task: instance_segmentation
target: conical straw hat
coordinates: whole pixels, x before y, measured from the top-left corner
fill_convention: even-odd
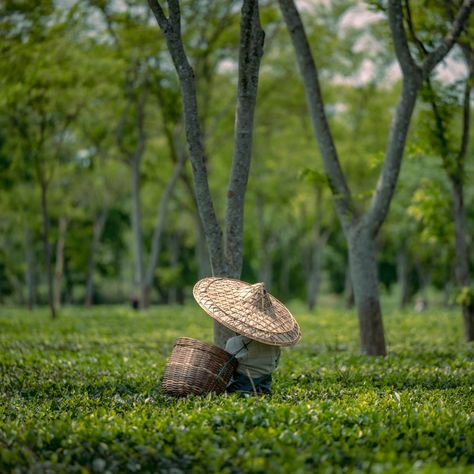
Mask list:
[[[259,283],[252,285],[236,279],[209,277],[198,281],[194,287],[193,292],[194,297],[200,306],[213,318],[228,328],[237,333],[266,344],[278,346],[287,346],[295,344],[301,337],[300,328],[291,313],[282,303],[267,292],[263,283]]]

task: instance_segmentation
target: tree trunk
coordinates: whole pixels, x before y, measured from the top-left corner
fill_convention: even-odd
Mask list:
[[[469,254],[467,249],[466,236],[466,216],[463,193],[463,186],[462,181],[451,178],[452,197],[453,205],[453,213],[455,225],[455,273],[458,287],[461,289],[465,287],[470,287],[469,266]],[[462,305],[462,309],[464,322],[464,333],[467,341],[474,341],[474,302],[470,301]]]
[[[61,307],[62,285],[64,266],[64,252],[65,242],[67,227],[67,218],[61,217],[59,222],[59,226],[58,239],[56,245],[55,271],[54,274],[54,301],[55,307],[59,309]]]
[[[350,268],[350,263],[348,259],[346,266],[345,273],[344,295],[345,307],[348,309],[352,309],[355,303],[354,298],[354,293],[353,289],[351,273]]]
[[[375,250],[376,246],[375,241],[368,232],[357,227],[350,232],[348,237],[349,243],[349,253],[351,276],[354,292],[355,302],[358,312],[360,332],[361,349],[364,354],[371,355],[386,355],[386,349],[384,333],[379,296],[376,256]]]
[[[234,148],[232,167],[229,180],[227,197],[228,197],[225,222],[225,251],[227,270],[232,277],[239,278],[241,273],[243,260],[243,234],[245,197],[252,154],[253,136],[253,126],[261,58],[263,54],[264,34],[260,24],[258,0],[244,0],[241,12],[239,58],[239,76],[237,92],[237,100],[235,117]]]
[[[140,182],[140,159],[135,158],[131,160],[132,180],[132,215],[131,215],[133,234],[134,262],[134,293],[133,297],[138,299],[140,308],[144,308],[145,286],[145,280],[143,256],[143,240],[141,222]]]
[[[164,229],[165,221],[170,201],[177,182],[182,170],[185,160],[185,155],[183,154],[178,163],[176,163],[173,173],[165,189],[161,198],[155,224],[152,238],[151,251],[148,268],[145,278],[145,282],[143,292],[143,303],[144,307],[148,307],[150,302],[149,303],[150,294],[153,284],[156,268],[158,264],[161,247],[161,237]]]
[[[258,257],[259,261],[258,276],[259,281],[264,283],[267,291],[271,291],[273,276],[273,266],[270,254],[269,243],[268,239],[266,238],[265,225],[264,205],[262,195],[258,192],[255,197],[256,201],[257,234],[258,238]]]
[[[93,228],[93,232],[86,280],[86,288],[85,307],[90,308],[93,302],[93,286],[96,263],[96,256],[97,252],[108,215],[108,207],[105,205],[99,215],[95,217]]]
[[[418,302],[418,307],[422,306],[424,310],[429,304],[427,291],[429,287],[431,279],[430,273],[430,269],[428,265],[423,265],[419,259],[415,258],[414,262],[420,286],[419,293],[421,294],[421,298],[417,298]]]
[[[209,262],[209,253],[207,249],[204,231],[199,214],[196,214],[195,217],[196,239],[195,256],[197,264],[198,278],[200,279],[211,276],[212,274],[211,268]]]
[[[33,309],[35,302],[35,283],[34,264],[35,262],[33,245],[31,232],[31,228],[27,225],[25,229],[25,239],[26,261],[26,268],[25,277],[27,289],[27,304],[30,311]]]
[[[256,100],[260,62],[263,51],[264,33],[260,26],[258,0],[243,0],[240,27],[239,67],[234,152],[227,196],[228,198],[225,223],[225,245],[222,229],[218,221],[209,188],[204,142],[197,104],[195,76],[184,49],[181,33],[181,17],[179,0],[168,1],[168,18],[157,0],[147,0],[165,37],[179,80],[181,91],[186,137],[188,143],[195,187],[196,199],[208,246],[213,275],[239,278],[242,266],[243,220],[244,201],[250,166],[254,111]],[[214,343],[222,348],[233,332],[215,323]]]
[[[450,50],[461,33],[472,9],[472,0],[465,0],[460,7],[449,32],[437,47],[426,56],[421,64],[417,64],[411,53],[405,31],[403,10],[401,0],[389,0],[387,6],[389,24],[395,51],[404,79],[401,93],[389,134],[383,166],[369,208],[361,218],[358,214],[343,172],[326,115],[316,66],[301,18],[293,0],[279,0],[280,8],[292,40],[304,86],[306,99],[325,170],[333,196],[337,213],[346,236],[353,235],[349,242],[352,278],[357,306],[364,312],[358,315],[362,326],[375,338],[369,345],[366,334],[361,336],[364,350],[369,353],[379,348],[381,354],[385,354],[385,348],[380,344],[383,340],[379,301],[373,299],[378,297],[377,283],[372,279],[377,278],[374,253],[374,240],[387,215],[398,179],[409,127],[418,94],[423,82]],[[353,276],[363,272],[364,264],[360,256],[364,254],[371,260],[367,262],[366,272],[371,280],[366,285],[360,281],[355,281]],[[359,242],[355,246],[354,239],[358,241],[360,237],[354,237],[362,228],[369,239],[366,244]],[[371,317],[367,315],[373,315],[374,319],[370,325],[366,324]],[[362,296],[365,286],[369,292]],[[353,263],[358,267],[352,268]]]
[[[455,226],[455,254],[456,256],[455,271],[457,283],[459,287],[470,287],[469,266],[469,257],[468,244],[466,239],[467,231],[463,189],[463,181],[466,177],[465,170],[465,161],[469,143],[471,123],[471,94],[474,83],[474,50],[469,43],[461,43],[462,49],[469,72],[469,76],[465,84],[463,110],[463,130],[461,140],[461,144],[457,160],[457,176],[451,175],[451,179],[453,210]],[[471,289],[470,301],[462,306],[464,325],[464,333],[467,341],[474,341],[474,303]]]
[[[409,302],[410,296],[408,277],[407,253],[407,249],[405,245],[403,245],[397,249],[396,259],[397,277],[399,290],[400,294],[399,303],[399,307],[402,311],[406,307]]]
[[[46,269],[48,290],[48,302],[52,318],[56,319],[57,315],[54,302],[53,287],[53,277],[51,257],[51,250],[49,240],[49,216],[47,198],[47,186],[44,182],[40,182],[41,194],[41,204],[43,227],[43,246]]]
[[[321,233],[322,209],[322,189],[318,187],[316,191],[316,212],[313,229],[313,242],[311,260],[307,287],[308,293],[307,297],[308,309],[311,311],[315,310],[320,285],[321,267],[321,258],[322,248],[330,235],[326,232],[323,236]]]
[[[168,237],[168,248],[170,260],[170,267],[175,270],[178,267],[181,247],[181,236],[179,232],[176,232]],[[178,291],[176,282],[174,281],[171,285],[168,291],[168,304],[177,304],[178,300]]]
[[[319,242],[315,242],[313,246],[313,250],[311,258],[311,266],[308,279],[307,286],[307,304],[310,311],[314,310],[316,306],[319,289],[320,281],[321,255],[321,246]]]
[[[289,292],[289,263],[288,248],[288,244],[285,240],[282,249],[281,248],[282,254],[282,261],[281,265],[279,282],[281,298],[284,300],[288,298]]]

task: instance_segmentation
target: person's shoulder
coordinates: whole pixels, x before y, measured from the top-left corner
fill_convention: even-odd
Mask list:
[[[232,348],[235,348],[237,345],[240,346],[242,345],[242,336],[238,335],[230,338],[226,341],[225,348],[227,351]]]

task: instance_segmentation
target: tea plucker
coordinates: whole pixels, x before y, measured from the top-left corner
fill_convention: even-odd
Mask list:
[[[198,281],[193,290],[193,295],[200,306],[213,318],[237,334],[228,340],[225,346],[225,350],[234,356],[239,363],[227,390],[228,392],[269,393],[272,380],[272,374],[278,365],[280,357],[281,347],[295,345],[301,337],[300,328],[288,309],[278,300],[267,292],[263,283],[251,284],[236,279],[210,277]]]

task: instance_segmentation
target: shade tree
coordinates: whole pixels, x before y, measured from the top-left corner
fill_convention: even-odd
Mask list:
[[[195,76],[185,51],[181,31],[181,20],[180,5],[177,0],[169,0],[167,15],[158,1],[150,0],[149,4],[163,33],[179,79],[183,104],[183,111],[186,134],[193,171],[196,199],[208,246],[213,275],[240,277],[242,264],[243,216],[245,194],[250,164],[252,145],[253,119],[257,92],[260,61],[263,51],[264,32],[260,27],[258,1],[245,0],[242,7],[239,57],[239,75],[237,95],[235,141],[232,167],[229,182],[224,236],[216,215],[212,198],[210,194],[206,168],[206,156],[198,109]],[[214,338],[216,344],[222,347],[232,332],[216,324]]]
[[[407,38],[401,1],[397,0],[389,0],[387,9],[388,19],[396,56],[402,72],[402,89],[389,134],[385,156],[380,176],[370,204],[366,211],[361,213],[356,207],[341,164],[330,127],[328,123],[319,81],[318,72],[299,12],[293,0],[279,0],[280,7],[294,46],[296,56],[305,89],[308,107],[324,166],[333,195],[336,208],[343,230],[348,242],[351,273],[359,319],[361,346],[363,352],[370,355],[385,355],[386,347],[380,303],[375,252],[375,239],[386,217],[397,182],[411,118],[415,107],[416,100],[424,80],[429,77],[435,67],[448,53],[461,33],[474,5],[473,0],[467,0],[462,4],[453,20],[451,29],[420,63],[415,60],[409,48]]]
[[[49,190],[54,177],[56,168],[64,156],[63,151],[71,125],[80,113],[86,93],[94,77],[94,69],[87,68],[87,53],[75,43],[75,35],[81,27],[81,18],[75,7],[66,15],[55,9],[52,3],[47,2],[37,10],[32,5],[18,4],[14,2],[5,6],[7,13],[2,30],[2,43],[4,51],[1,69],[3,94],[0,106],[14,136],[9,137],[16,145],[17,159],[22,161],[22,167],[31,171],[40,190],[43,248],[48,286],[48,299],[52,317],[56,316],[53,293],[53,274],[50,235]],[[23,81],[18,83],[18,77],[22,77]],[[18,21],[18,15],[23,19]],[[15,21],[8,20],[16,17]]]

